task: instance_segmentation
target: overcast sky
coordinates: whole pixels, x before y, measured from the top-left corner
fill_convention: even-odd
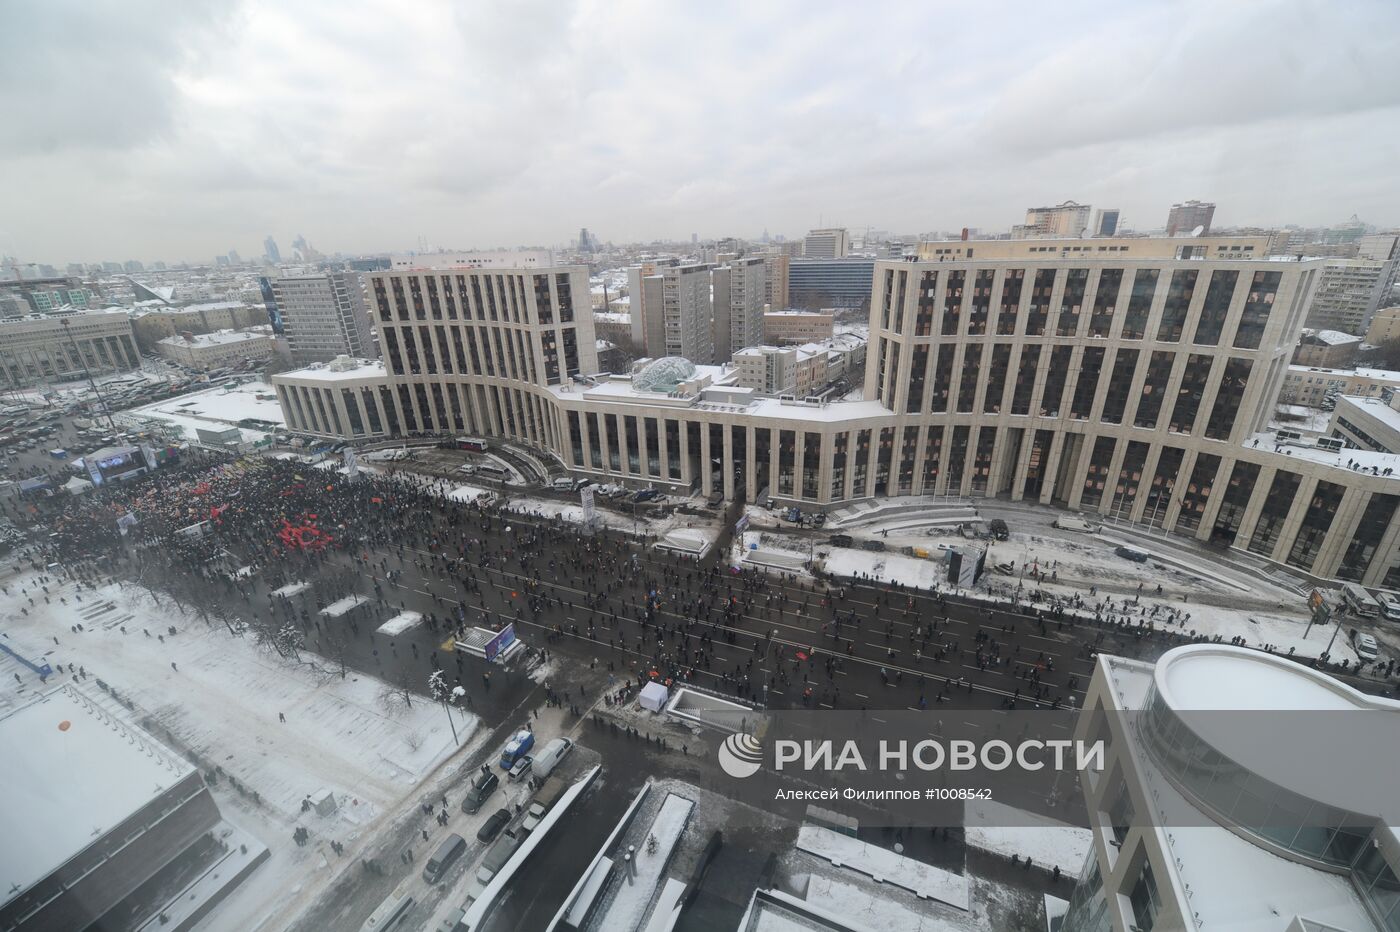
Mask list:
[[[1123,209],[1125,224],[1160,228],[1170,203],[1193,197],[1218,202],[1217,224],[1331,224],[1354,214],[1377,224],[1400,224],[1400,2],[1340,2],[908,4],[569,2],[316,2],[312,0],[7,0],[0,11],[0,252],[28,261],[200,260],[233,248],[254,257],[270,232],[287,252],[297,232],[325,253],[406,249],[418,243],[459,248],[565,243],[584,225],[607,241],[800,233],[821,223],[913,233],[972,226],[1001,230],[1023,219],[1025,207],[1071,200]]]

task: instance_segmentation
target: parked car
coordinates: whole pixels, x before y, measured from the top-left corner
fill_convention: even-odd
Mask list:
[[[486,843],[492,841],[511,819],[511,813],[509,809],[501,808],[491,815],[482,825],[477,834],[477,840]]]
[[[868,551],[883,551],[887,548],[882,540],[866,540],[861,543],[862,548]]]
[[[595,484],[593,480],[585,478],[580,478],[573,481],[572,490],[575,491],[580,491],[587,487]]]
[[[1115,547],[1115,554],[1133,562],[1144,563],[1148,560],[1150,555],[1145,551],[1126,545]]]
[[[643,489],[634,495],[634,501],[639,502],[645,502],[659,499],[663,496],[659,491],[651,489]]]
[[[1088,533],[1096,533],[1102,526],[1087,520],[1081,515],[1061,515],[1054,520],[1053,526],[1058,529],[1080,531]]]
[[[499,785],[499,778],[496,773],[488,770],[478,770],[472,780],[462,803],[462,811],[469,814],[477,812],[496,790]]]
[[[532,770],[535,776],[542,778],[548,777],[565,757],[572,751],[574,744],[569,738],[561,737],[552,740],[546,744],[543,750],[533,756]]]
[[[838,534],[833,536],[829,539],[829,543],[834,546],[845,547],[852,547],[854,542],[851,536],[844,534]]]
[[[556,491],[562,491],[566,492],[572,490],[574,485],[574,481],[566,477],[553,479],[550,484],[552,489]]]
[[[531,770],[533,763],[533,758],[527,755],[520,758],[511,766],[508,775],[509,779],[513,781],[518,781],[524,778]]]
[[[991,520],[988,525],[989,531],[994,540],[1005,541],[1009,539],[1009,527],[1003,519],[997,518]]]

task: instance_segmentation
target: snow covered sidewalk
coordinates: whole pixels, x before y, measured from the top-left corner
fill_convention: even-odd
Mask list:
[[[803,825],[798,832],[797,848],[827,860],[837,867],[844,867],[868,875],[878,882],[893,884],[910,891],[922,898],[931,898],[963,910],[969,909],[969,886],[967,878],[815,825]]]

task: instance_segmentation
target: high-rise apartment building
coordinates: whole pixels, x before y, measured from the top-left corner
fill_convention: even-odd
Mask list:
[[[834,259],[846,257],[849,253],[850,243],[848,231],[843,228],[812,229],[804,239],[802,255],[806,258],[815,259]]]
[[[299,365],[329,361],[340,355],[371,357],[377,355],[360,277],[354,272],[331,272],[322,274],[287,276],[272,279],[271,286],[292,359]]]
[[[634,343],[637,351],[651,357],[682,356],[692,361],[707,364],[713,359],[715,350],[711,276],[712,265],[700,263],[678,265],[672,260],[664,260],[672,264],[650,263],[629,269],[629,285]]]
[[[765,292],[765,261],[760,257],[730,259],[727,263],[714,269],[712,275],[712,294],[714,329],[714,363],[727,362],[735,351],[763,343]]]
[[[1081,237],[1089,230],[1091,207],[1072,201],[1067,201],[1051,207],[1036,207],[1027,210],[1025,224],[1012,226],[1011,239],[1022,239],[1048,237]]]
[[[1166,227],[1166,236],[1189,235],[1199,226],[1203,234],[1209,234],[1216,204],[1190,200],[1184,203],[1173,205],[1169,212]]]
[[[788,281],[790,256],[784,255],[764,255],[764,300],[769,310],[777,311],[787,308],[789,300]]]
[[[1319,286],[1307,316],[1307,326],[1314,329],[1335,330],[1355,335],[1365,334],[1375,313],[1387,295],[1395,275],[1397,259],[1393,257],[1388,259],[1325,259]]]

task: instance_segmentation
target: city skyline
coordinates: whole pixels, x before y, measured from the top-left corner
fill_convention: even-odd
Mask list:
[[[252,255],[270,231],[302,231],[325,252],[379,252],[422,240],[465,248],[564,242],[582,225],[615,242],[678,238],[837,225],[911,232],[967,226],[1003,229],[1021,221],[1027,205],[1065,200],[1119,208],[1128,227],[1160,229],[1172,204],[1193,198],[1220,204],[1217,226],[1328,225],[1354,214],[1381,226],[1400,222],[1400,197],[1390,162],[1400,97],[1400,57],[1394,49],[1400,10],[1377,3],[1320,10],[1291,2],[1240,7],[1152,5],[1127,12],[1091,5],[978,20],[957,8],[805,17],[796,5],[746,11],[747,37],[735,41],[724,10],[671,10],[661,20],[621,4],[457,13],[438,6],[379,12],[302,6],[284,11],[253,0],[227,11],[195,3],[160,18],[98,9],[75,18],[61,5],[28,5],[0,60],[11,77],[46,69],[51,81],[4,81],[12,125],[0,133],[0,168],[28,184],[9,190],[0,253],[35,262],[94,261],[113,256],[199,260],[239,244]],[[889,22],[918,15],[963,38],[938,52],[888,37]],[[38,56],[58,42],[88,52],[51,71]],[[665,35],[688,35],[694,56],[671,54]],[[1045,49],[1012,59],[986,50],[1020,46]],[[55,210],[79,222],[51,224]],[[395,198],[365,198],[387,188]]]

